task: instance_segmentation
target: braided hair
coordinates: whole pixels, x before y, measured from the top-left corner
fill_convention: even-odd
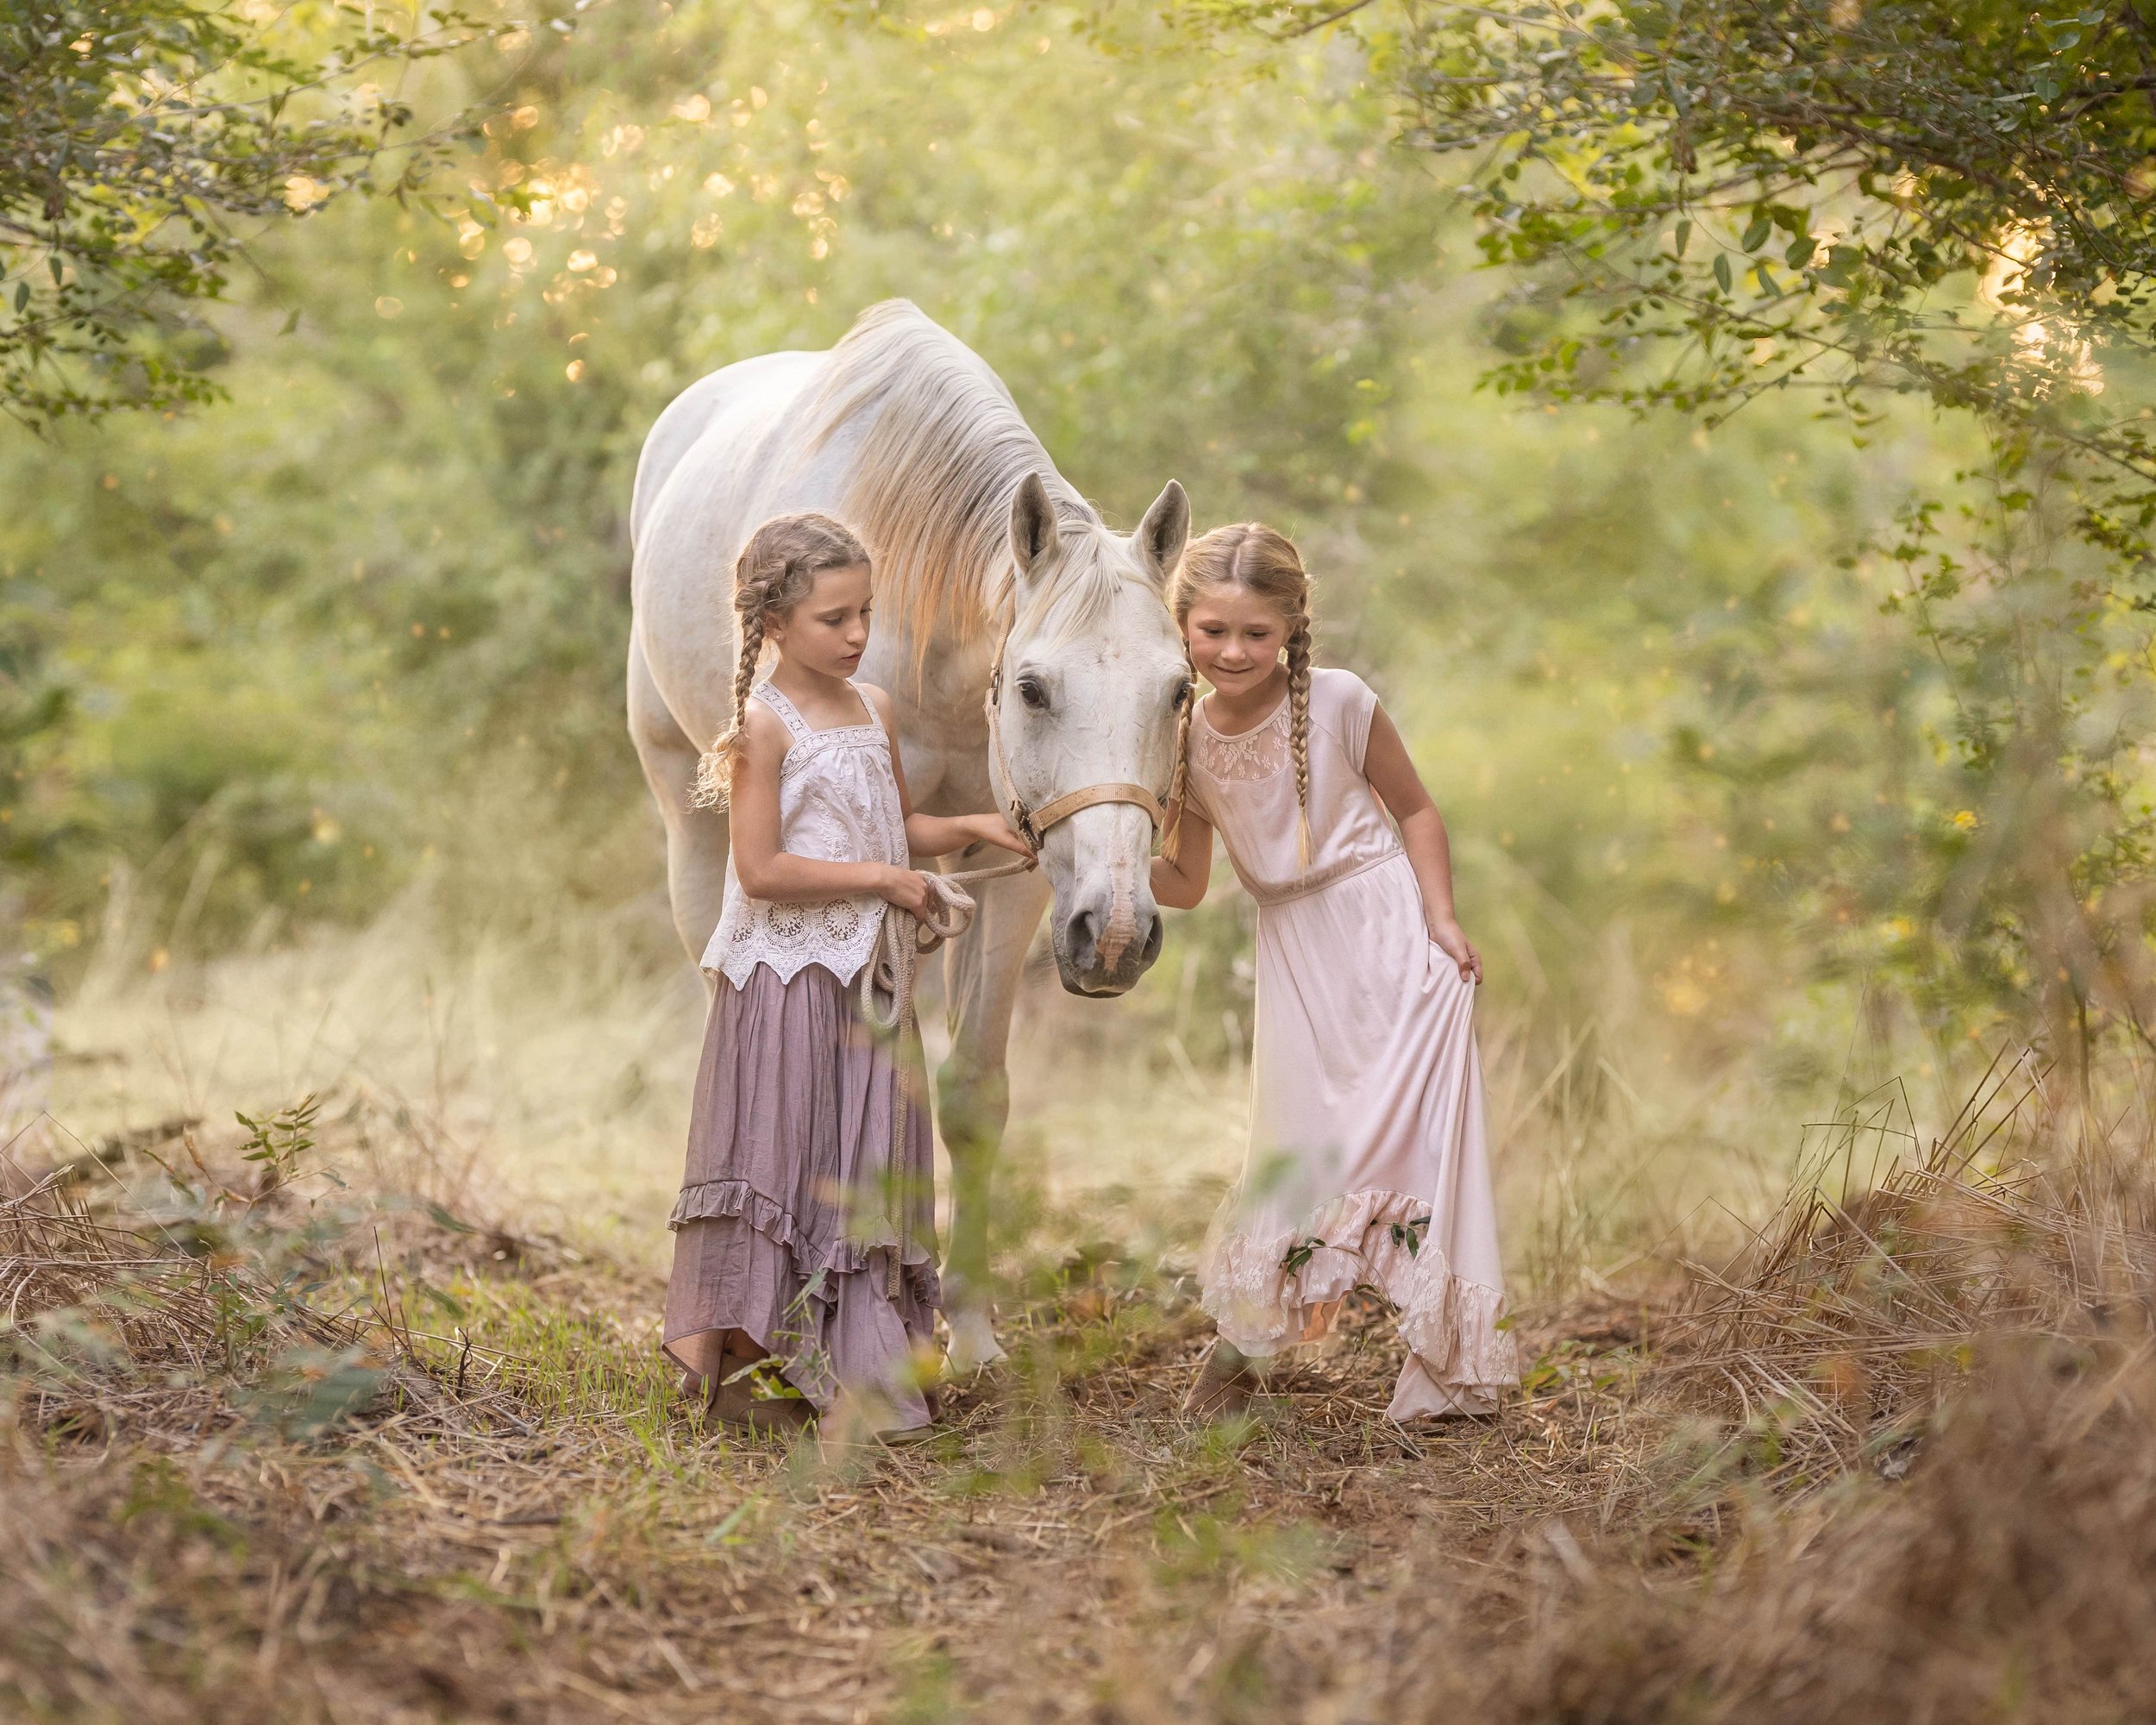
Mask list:
[[[859,538],[841,523],[821,513],[804,512],[772,518],[758,528],[741,551],[734,569],[732,603],[739,627],[741,646],[733,684],[730,724],[701,756],[691,801],[693,806],[724,808],[729,800],[733,771],[741,752],[747,705],[755,678],[770,618],[785,615],[811,594],[817,575],[828,571],[870,565],[871,557]]]
[[[1174,766],[1164,813],[1163,855],[1172,866],[1180,863],[1181,853],[1182,818],[1188,797],[1189,737],[1197,695],[1194,668],[1189,668],[1190,679],[1185,687],[1179,706]]]
[[[1313,848],[1309,817],[1309,710],[1313,643],[1309,602],[1310,578],[1292,541],[1263,524],[1245,523],[1216,528],[1188,543],[1170,586],[1169,601],[1179,630],[1187,634],[1189,610],[1200,594],[1225,586],[1239,586],[1278,610],[1285,624],[1291,750],[1298,805],[1298,856],[1300,866],[1308,869]],[[1179,721],[1177,752],[1163,850],[1171,862],[1177,860],[1181,815],[1187,794],[1188,741],[1194,699],[1187,699]]]

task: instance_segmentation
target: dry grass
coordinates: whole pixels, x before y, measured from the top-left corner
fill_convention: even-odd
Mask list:
[[[955,1396],[950,1429],[929,1447],[893,1452],[836,1440],[791,1452],[707,1432],[673,1399],[652,1346],[656,1278],[543,1240],[516,1237],[393,1190],[304,1199],[304,1176],[260,1196],[239,1177],[237,1134],[215,1145],[192,1132],[205,1171],[191,1183],[162,1178],[157,1145],[115,1171],[39,1187],[0,1212],[0,1259],[34,1277],[21,1283],[3,1453],[10,1516],[0,1569],[0,1691],[38,1716],[161,1718],[706,1716],[719,1689],[741,1717],[944,1716],[958,1697],[1025,1697],[1037,1716],[1084,1716],[1101,1701],[1112,1622],[1144,1623],[1198,1647],[1213,1615],[1242,1603],[1336,1609],[1427,1540],[1501,1541],[1507,1503],[1589,1515],[1621,1497],[1636,1460],[1594,1429],[1618,1411],[1615,1387],[1567,1364],[1507,1422],[1406,1437],[1377,1419],[1399,1358],[1374,1307],[1353,1312],[1332,1349],[1280,1377],[1263,1419],[1232,1430],[1191,1425],[1177,1407],[1205,1339],[1184,1287],[1143,1262],[1083,1254],[1034,1263],[1006,1327],[1012,1365]],[[320,1153],[350,1159],[394,1123],[342,1103]]]
[[[1960,1111],[1938,1135],[1920,1142],[1898,1088],[1850,1107],[1832,1129],[1821,1155],[1734,1262],[1720,1270],[1692,1264],[1693,1294],[1658,1335],[1664,1379],[1697,1402],[1775,1434],[1766,1482],[1782,1491],[1799,1490],[1871,1463],[1897,1477],[1927,1420],[1971,1365],[1977,1348],[2016,1339],[2080,1346],[2125,1327],[2138,1334],[2156,1277],[2156,1196],[2146,1137],[2128,1131],[2084,1135],[2084,1109],[2055,1110],[2035,1056],[1996,1059]]]
[[[0,1713],[66,1720],[646,1719],[1213,1721],[2125,1719],[2151,1711],[2135,1664],[2156,1559],[2156,1449],[2145,1305],[2156,1241],[2145,1116],[2102,1138],[2010,1065],[1950,1126],[1921,1135],[1901,1101],[1846,1110],[1796,1190],[1739,1248],[1709,1252],[1713,1226],[1671,1224],[1673,1178],[1644,1201],[1643,1157],[1683,1136],[1625,1082],[1615,1051],[1568,1046],[1549,1067],[1492,1036],[1493,1095],[1533,1211],[1544,1291],[1521,1320],[1528,1383],[1500,1421],[1402,1434],[1378,1418],[1400,1360],[1383,1314],[1359,1305],[1326,1349],[1275,1377],[1258,1418],[1230,1427],[1193,1425],[1178,1408],[1206,1338],[1186,1277],[1190,1233],[1217,1178],[1190,1138],[1233,1136],[1206,1073],[1172,1071],[1164,1151],[1088,1161],[1105,1106],[1080,1082],[1031,1095],[1060,1157],[1014,1162],[1004,1367],[953,1395],[947,1428],[926,1447],[777,1446],[707,1431],[674,1398],[655,1349],[659,1271],[606,1218],[574,1228],[565,1167],[607,1146],[599,1210],[636,1207],[672,1136],[669,1039],[560,1026],[527,1047],[513,989],[429,990],[426,1035],[398,1041],[325,986],[298,1055],[189,1033],[154,1105],[116,1096],[97,1140],[53,1139],[54,1181],[24,1175],[0,1213]],[[573,1041],[603,1095],[556,1112],[540,1160],[519,1160],[557,1049]],[[327,1078],[319,1116],[212,1130],[220,1095],[277,1095]],[[273,1000],[296,959],[264,958],[238,994]],[[158,1004],[136,998],[118,1045],[148,1043]],[[534,1186],[561,1201],[518,1208],[504,1195]],[[491,1077],[490,1044],[522,1052]]]
[[[1559,1325],[1507,1428],[1523,1473],[1479,1465],[1468,1480],[1482,1516],[1412,1542],[1362,1599],[1228,1612],[1196,1651],[1125,1632],[1119,1718],[1485,1720],[1639,1725],[1665,1722],[2124,1721],[2156,1714],[2156,1672],[2143,1657],[2156,1615],[2156,1353],[2151,1326],[2156,1226],[2147,1130],[2082,1133],[2083,1108],[2054,1109],[2032,1059],[1998,1066],[1941,1137],[1910,1145],[1903,1113],[1857,1106],[1836,1126],[1830,1164],[1814,1168],[1743,1254],[1643,1312],[1650,1328],[1626,1371],[1580,1359]],[[1860,1171],[1854,1153],[1883,1127],[1902,1151]],[[1569,1359],[1579,1389],[1551,1393],[1546,1380]]]

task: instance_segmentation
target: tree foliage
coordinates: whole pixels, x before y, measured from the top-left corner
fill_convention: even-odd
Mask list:
[[[1101,41],[1060,9],[835,9],[824,0],[689,0],[667,14],[595,7],[570,42],[437,66],[429,102],[449,110],[510,84],[424,206],[354,197],[268,235],[230,288],[229,402],[172,419],[137,413],[0,445],[0,856],[60,976],[126,975],[425,898],[458,930],[604,931],[602,964],[628,933],[670,951],[651,811],[621,726],[630,478],[644,430],[689,380],[751,354],[827,346],[874,299],[910,295],[990,361],[1073,482],[1126,523],[1173,474],[1206,523],[1263,516],[1296,536],[1317,575],[1321,655],[1371,675],[1411,741],[1457,836],[1463,894],[1504,996],[1557,1001],[1538,1024],[1656,1004],[1682,1024],[1688,1058],[1766,1043],[1793,1082],[1839,1070],[1853,982],[1888,973],[1921,985],[1924,1033],[1941,1048],[2020,1010],[2037,970],[2009,939],[1965,941],[1964,894],[2017,825],[1955,739],[1970,677],[1878,601],[1904,566],[1864,548],[1909,489],[1940,494],[1984,449],[1969,426],[1893,408],[1859,451],[1794,392],[1771,392],[1709,437],[1679,419],[1475,392],[1476,379],[1571,309],[1475,262],[1474,228],[1424,155],[1388,147],[1398,108],[1364,58],[1314,34],[1286,53],[1244,40],[1231,68],[1149,19],[1138,41]],[[1177,926],[1157,997],[1195,1059],[1236,1046],[1249,1009],[1244,935],[1228,897]],[[268,336],[295,304],[304,335]]]
[[[2088,456],[2102,486],[2126,489],[2122,511],[2091,518],[2104,533],[2147,526],[2156,453],[2140,415],[2101,411],[2103,361],[2144,357],[2156,340],[2156,22],[2138,4],[2073,8],[1913,0],[1611,0],[1492,7],[1412,0],[1393,6],[1226,2],[1204,15],[1290,35],[1326,23],[1360,28],[1403,107],[1403,142],[1457,157],[1488,260],[1533,271],[1594,313],[1590,325],[1551,323],[1532,351],[1500,371],[1502,383],[1727,414],[1766,390],[1800,386],[1826,392],[1861,421],[1878,392],[1919,391],[1941,405],[1979,411],[2007,432],[2056,439]]]
[[[2046,995],[2058,1019],[2086,1027],[2091,1000],[2140,1029],[2156,1007],[2149,944],[2156,850],[2148,763],[2156,470],[2149,388],[2156,317],[2156,8],[1880,0],[1520,0],[1491,7],[1440,0],[1202,0],[1182,21],[1218,40],[1351,33],[1395,97],[1398,141],[1441,157],[1475,217],[1482,256],[1513,280],[1486,383],[1506,393],[1683,410],[1713,426],[1767,395],[1794,394],[1869,439],[1897,397],[1973,417],[1986,442],[1952,487],[1909,486],[1900,525],[1871,547],[1899,577],[1884,599],[1944,670],[1951,705],[1937,731],[1965,774],[1967,802],[1921,867],[1839,893],[1848,911],[1915,912],[1920,992],[1937,994],[1973,963]]]
[[[414,135],[414,107],[383,82],[480,36],[509,29],[454,10],[336,5],[287,9],[250,0],[13,0],[0,16],[0,410],[34,425],[126,406],[160,408],[209,398],[218,339],[190,309],[223,298],[249,238],[266,226],[305,215],[354,189],[404,198],[419,190],[470,116]]]

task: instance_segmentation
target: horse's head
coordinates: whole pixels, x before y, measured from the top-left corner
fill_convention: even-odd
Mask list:
[[[1012,622],[1002,653],[999,699],[1003,798],[1056,816],[1039,834],[1041,861],[1054,889],[1051,934],[1061,980],[1071,993],[1109,996],[1128,990],[1159,954],[1163,925],[1149,885],[1155,825],[1144,806],[1115,799],[1118,787],[1138,787],[1163,800],[1171,777],[1181,704],[1192,698],[1187,660],[1162,593],[1187,538],[1190,511],[1181,486],[1171,480],[1128,537],[1056,509],[1039,476],[1028,474],[1012,503]],[[1054,806],[1067,798],[1082,805],[1058,816]],[[1096,790],[1100,801],[1074,795]]]

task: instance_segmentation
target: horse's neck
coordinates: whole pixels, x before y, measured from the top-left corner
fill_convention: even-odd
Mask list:
[[[986,725],[981,712],[1001,624],[986,612],[965,630],[948,617],[939,622],[924,643],[901,630],[877,669],[894,695],[925,730],[955,738],[973,734]]]

